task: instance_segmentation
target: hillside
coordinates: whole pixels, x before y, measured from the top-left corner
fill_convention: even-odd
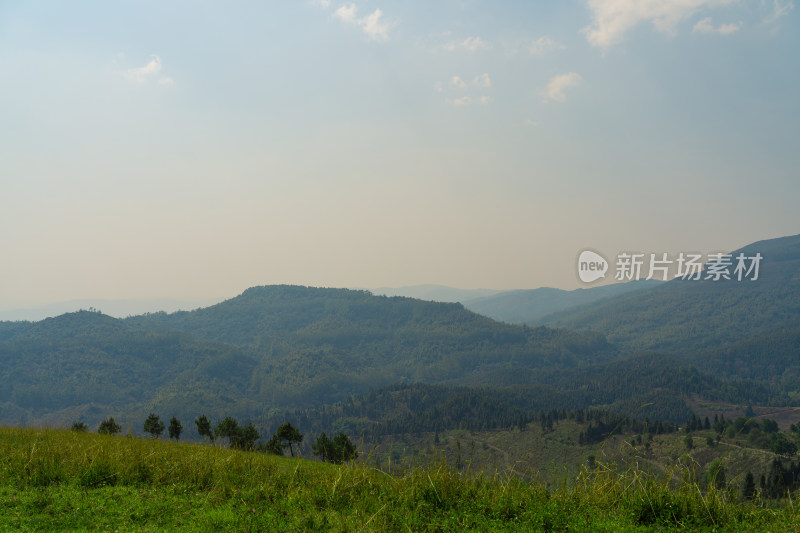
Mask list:
[[[210,412],[228,409],[238,412],[254,408],[253,399],[240,393],[248,387],[256,362],[236,347],[196,340],[179,332],[148,332],[130,326],[120,320],[93,312],[77,312],[34,323],[0,323],[0,380],[6,385],[0,389],[0,421],[27,424],[39,423],[60,424],[79,419],[95,423],[112,412],[123,414],[122,419],[142,417],[150,408],[166,403],[181,413],[213,396],[221,405],[207,405]]]
[[[264,417],[271,409],[306,406],[343,400],[351,394],[402,381],[441,382],[462,380],[490,384],[492,374],[526,369],[567,368],[615,358],[615,350],[599,335],[501,324],[464,309],[460,304],[426,302],[407,298],[378,297],[362,291],[281,286],[251,288],[239,296],[206,309],[169,314],[159,313],[121,320],[92,312],[73,313],[37,322],[0,322],[0,379],[10,385],[0,390],[0,420],[9,423],[62,423],[79,418],[93,424],[112,413],[133,424],[151,410],[168,411],[189,419],[203,411],[210,416],[224,413],[246,418]]]
[[[239,296],[211,307],[190,312],[150,315],[128,319],[126,323],[150,330],[182,331],[200,339],[236,345],[261,362],[253,386],[269,391],[285,405],[314,402],[320,399],[343,398],[352,393],[399,381],[442,382],[470,378],[479,382],[500,369],[570,367],[613,359],[616,353],[601,335],[501,324],[466,310],[461,304],[428,302],[407,298],[374,296],[364,291],[286,286],[252,287]]]
[[[503,322],[533,325],[540,325],[543,318],[554,313],[570,310],[607,298],[657,286],[664,283],[656,280],[641,280],[636,282],[621,283],[571,290],[565,290],[546,287],[528,290],[504,291],[498,294],[463,301],[465,307],[475,312]]]
[[[454,466],[442,462],[421,464],[415,469],[396,476],[362,463],[339,466],[208,446],[50,430],[43,431],[0,428],[0,523],[17,530],[74,530],[93,529],[123,531],[161,530],[178,531],[513,531],[564,530],[621,531],[706,529],[720,531],[791,531],[800,526],[797,513],[789,506],[772,509],[748,503],[736,503],[736,496],[688,478],[673,485],[673,475],[661,476],[638,468],[619,473],[604,468],[584,469],[570,480],[561,475],[548,488],[544,479],[527,483],[501,472],[489,477],[457,472]],[[673,473],[691,472],[678,466]]]
[[[482,400],[486,412],[494,410],[500,416],[558,408],[596,407],[633,416],[683,423],[701,402],[735,403],[741,406],[791,406],[799,396],[800,236],[752,244],[744,253],[759,251],[764,257],[759,280],[740,282],[670,282],[585,305],[582,311],[553,318],[553,323],[593,329],[575,331],[501,323],[466,309],[463,305],[374,295],[366,291],[289,286],[252,287],[238,296],[207,308],[117,319],[94,312],[76,312],[37,322],[0,322],[0,379],[7,385],[0,390],[0,422],[24,424],[62,424],[81,419],[92,426],[113,413],[126,427],[137,430],[148,412],[168,413],[190,420],[203,413],[213,418],[230,415],[245,421],[264,421],[284,411],[342,405],[369,391],[415,383],[490,389],[496,403]],[[607,342],[606,332],[617,344]]]
[[[543,319],[541,323],[576,330],[590,330],[606,334],[610,341],[629,351],[652,350],[680,354],[689,354],[764,335],[771,335],[796,327],[800,320],[800,235],[756,242],[732,253],[761,254],[763,258],[758,280],[687,281],[676,279],[657,287],[635,292],[596,302],[575,310],[557,313]]]

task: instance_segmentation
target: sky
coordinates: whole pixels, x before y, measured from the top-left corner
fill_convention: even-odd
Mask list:
[[[575,265],[580,250],[653,252],[730,251],[754,241],[800,233],[800,11],[792,0],[386,1],[287,0],[263,2],[1,2],[0,13],[0,310],[82,298],[229,298],[251,286],[281,283],[335,287],[390,287],[432,283],[464,288],[580,287]]]

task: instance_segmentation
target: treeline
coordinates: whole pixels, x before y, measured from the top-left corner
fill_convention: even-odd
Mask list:
[[[241,427],[233,417],[226,417],[215,426],[204,414],[194,420],[198,434],[215,444],[220,439],[227,439],[229,448],[238,450],[267,453],[275,455],[283,455],[288,447],[291,457],[295,457],[295,448],[303,441],[304,435],[289,422],[281,423],[270,439],[265,442],[259,440],[263,438],[251,422]],[[341,432],[331,440],[323,431],[318,437],[312,447],[313,453],[324,461],[338,464],[358,458],[358,452],[347,435]],[[143,425],[143,430],[153,438],[158,438],[164,433],[165,425],[157,414],[150,413]],[[99,423],[97,430],[98,434],[115,435],[121,432],[121,427],[111,416]],[[171,417],[168,429],[169,438],[178,441],[183,431],[183,424],[175,417]],[[82,422],[75,422],[71,429],[77,432],[88,432],[88,426]]]
[[[578,411],[576,421],[583,423],[584,419],[589,423],[584,431],[579,433],[579,445],[589,445],[601,442],[616,434],[635,434],[652,436],[658,434],[674,433],[678,427],[669,422],[657,421],[651,423],[649,419],[641,420],[631,419],[627,417],[605,411],[587,410],[584,416],[582,411]]]
[[[473,431],[522,428],[537,422],[547,431],[558,421],[570,419],[582,423],[587,421],[617,426],[623,431],[647,431],[658,433],[674,431],[674,423],[667,421],[652,422],[609,412],[600,408],[567,408],[558,406],[568,402],[567,394],[544,386],[493,388],[479,388],[418,384],[398,384],[371,391],[364,395],[352,396],[346,401],[313,409],[297,410],[276,414],[266,420],[269,427],[285,417],[297,420],[298,426],[314,433],[329,428],[372,439],[386,435],[411,434],[459,429]]]

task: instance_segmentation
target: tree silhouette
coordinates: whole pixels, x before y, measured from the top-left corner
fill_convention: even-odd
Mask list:
[[[301,442],[303,438],[302,434],[288,422],[284,422],[278,429],[274,435],[281,441],[281,445],[284,447],[288,446],[292,457],[294,457],[293,448],[292,444]]]
[[[163,432],[165,427],[159,416],[151,412],[144,423],[144,431],[151,434],[152,438],[158,438]]]
[[[182,425],[180,421],[176,417],[172,417],[169,425],[168,430],[169,438],[178,441],[182,432]]]
[[[339,433],[333,440],[333,445],[334,453],[333,462],[338,464],[344,462],[355,459],[358,455],[355,447],[352,443],[347,435],[343,433]]]
[[[202,437],[207,436],[213,443],[215,439],[211,427],[211,423],[204,414],[195,420],[195,425],[196,423],[198,434]]]
[[[239,427],[237,421],[231,417],[227,417],[218,424],[214,430],[214,433],[217,438],[222,437],[227,437],[232,444],[238,432]]]
[[[340,464],[347,461],[357,458],[357,452],[355,447],[345,433],[339,433],[332,441],[323,431],[312,447],[313,454],[318,456],[324,461]]]
[[[121,427],[115,422],[113,417],[109,417],[109,418],[101,422],[98,428],[98,434],[104,434],[113,435],[121,431]]]
[[[322,461],[330,461],[334,453],[333,446],[333,440],[332,442],[323,431],[312,446],[312,450],[313,454],[320,457]]]
[[[254,426],[251,423],[243,428],[242,427],[238,427],[234,435],[230,437],[231,448],[249,451],[255,449],[255,441],[259,439],[260,435]]]

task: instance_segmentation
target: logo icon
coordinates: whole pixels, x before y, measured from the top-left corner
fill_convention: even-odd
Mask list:
[[[589,250],[585,250],[580,253],[578,260],[578,275],[581,281],[585,283],[590,283],[596,281],[597,279],[604,278],[609,266],[607,260],[596,252]]]

